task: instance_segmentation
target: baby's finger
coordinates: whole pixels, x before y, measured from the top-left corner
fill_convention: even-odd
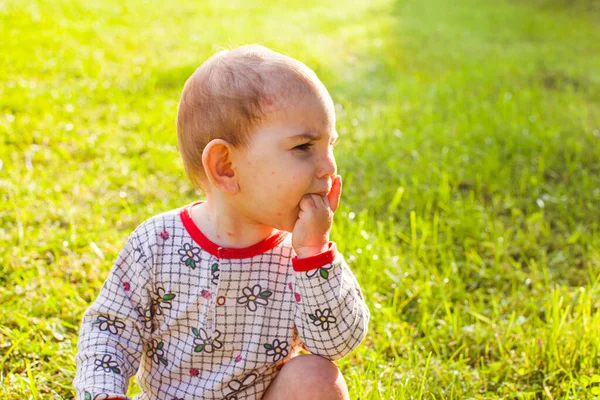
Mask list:
[[[342,185],[342,180],[340,175],[337,175],[332,184],[331,192],[327,195],[331,210],[335,212],[338,208],[341,195]]]
[[[328,197],[329,196],[320,196],[324,205],[325,209],[330,209],[330,203]]]
[[[316,205],[311,195],[304,195],[301,199],[300,204],[299,202],[300,209],[304,210],[312,208],[316,208]]]
[[[312,194],[311,197],[312,197],[314,202],[315,202],[316,207],[320,209],[329,207],[325,196],[323,196],[316,194]]]

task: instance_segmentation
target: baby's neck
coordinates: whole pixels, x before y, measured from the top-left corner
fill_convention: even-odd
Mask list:
[[[222,247],[229,248],[244,248],[249,247],[262,241],[276,232],[274,228],[248,220],[246,217],[238,213],[223,203],[208,199],[192,208],[191,213],[192,220],[204,235],[211,241]]]

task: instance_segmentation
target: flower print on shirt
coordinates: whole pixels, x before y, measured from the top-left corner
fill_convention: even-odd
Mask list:
[[[143,322],[145,329],[152,330],[153,315],[152,310],[151,308],[145,310],[140,306],[138,306],[137,309],[138,313],[140,316]]]
[[[108,331],[113,334],[119,334],[119,329],[123,329],[126,325],[118,318],[111,319],[108,315],[99,315],[97,319],[91,322],[92,325],[97,325],[101,331]]]
[[[317,309],[314,315],[309,313],[309,317],[313,322],[314,326],[321,326],[322,329],[326,331],[329,329],[329,323],[336,323],[336,318],[330,314],[332,309],[328,308],[321,311],[321,310]]]
[[[202,328],[199,329],[193,328],[192,331],[195,337],[194,340],[194,352],[201,352],[212,353],[216,349],[220,349],[222,346],[222,342],[217,339],[221,336],[221,332],[217,330],[214,331],[212,337],[209,337],[206,331]]]
[[[282,358],[287,357],[288,353],[287,349],[288,345],[287,341],[282,341],[275,339],[271,344],[267,343],[263,345],[266,350],[266,355],[269,357],[273,357],[273,363],[279,360]]]
[[[239,297],[237,300],[237,304],[245,304],[250,311],[257,311],[257,305],[266,306],[268,303],[268,299],[272,294],[272,292],[268,290],[262,290],[261,286],[258,284],[251,287],[246,287],[242,289],[243,296]]]
[[[146,355],[153,360],[157,364],[161,363],[167,366],[168,364],[167,360],[163,357],[164,355],[164,342],[157,343],[157,341],[152,339],[150,348],[147,350]]]
[[[172,293],[165,294],[165,290],[162,287],[158,287],[155,292],[155,297],[152,301],[152,308],[156,315],[163,315],[163,310],[167,309],[171,309],[172,307],[171,301],[177,296]]]
[[[249,374],[242,380],[233,380],[229,382],[228,386],[233,392],[226,396],[226,400],[233,400],[237,399],[237,394],[249,387],[256,380],[257,376],[254,372]]]
[[[118,367],[117,361],[112,360],[112,356],[108,354],[105,354],[102,359],[96,359],[95,362],[96,367],[95,367],[94,371],[103,370],[108,373],[111,372],[118,374],[122,373]]]
[[[96,395],[92,397],[92,395],[90,392],[86,391],[84,393],[84,399],[87,400],[105,400],[111,398],[109,394],[105,393],[96,394]]]
[[[327,266],[326,266],[306,271],[306,275],[309,279],[310,278],[314,277],[318,273],[320,277],[324,279],[328,279],[329,275],[329,271],[334,267],[331,265]]]
[[[193,246],[188,243],[185,243],[182,248],[178,250],[178,254],[181,256],[180,260],[187,266],[192,267],[190,268],[195,269],[200,261],[200,257],[201,249],[198,247]]]
[[[219,278],[220,274],[219,265],[216,263],[214,263],[211,267],[211,272],[212,278],[211,280],[214,285],[217,285],[218,283]]]
[[[140,246],[134,248],[134,257],[137,257],[136,262],[138,262],[144,261],[145,263],[145,256],[142,250],[142,247]]]

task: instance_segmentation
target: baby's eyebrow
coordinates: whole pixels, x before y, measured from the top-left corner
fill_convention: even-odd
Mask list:
[[[294,140],[311,140],[316,141],[320,139],[321,135],[318,133],[311,131],[307,131],[300,134],[289,137]]]
[[[307,131],[300,134],[296,135],[290,137],[290,139],[295,140],[304,140],[317,141],[321,139],[322,137],[323,136],[319,133],[312,131]],[[332,142],[337,142],[339,139],[339,135],[334,130],[333,138]]]

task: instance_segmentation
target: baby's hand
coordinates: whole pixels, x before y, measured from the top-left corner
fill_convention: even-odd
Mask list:
[[[331,228],[334,213],[338,207],[341,194],[341,189],[342,185],[341,176],[337,175],[333,181],[331,189],[327,196],[323,196],[316,194],[308,194],[303,196],[299,204],[300,208],[299,217],[295,224],[292,234],[292,245],[298,257],[303,258],[312,256],[327,250],[329,241],[329,235]]]

